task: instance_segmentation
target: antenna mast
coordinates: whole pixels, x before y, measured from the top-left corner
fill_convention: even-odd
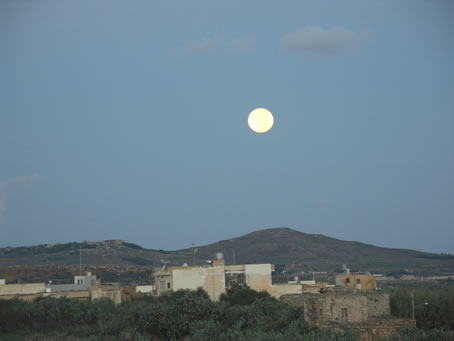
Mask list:
[[[80,277],[81,275],[81,266],[82,254],[82,250],[81,245],[79,249],[80,253],[80,261],[79,268],[80,272],[79,270],[80,273]]]

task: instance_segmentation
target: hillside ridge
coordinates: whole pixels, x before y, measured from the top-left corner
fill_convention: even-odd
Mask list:
[[[212,259],[216,253],[223,252],[226,264],[269,263],[292,266],[300,271],[312,271],[316,270],[331,271],[337,270],[345,263],[352,269],[375,272],[389,272],[406,270],[418,273],[454,273],[454,256],[420,252],[415,250],[380,247],[356,241],[346,241],[318,234],[311,234],[284,227],[277,228],[259,229],[241,236],[215,242],[210,244],[172,251],[148,249],[136,244],[119,239],[99,241],[89,241],[0,248],[0,267],[27,265],[73,265],[79,263],[79,253],[81,248],[83,264],[99,265],[108,264],[148,266],[177,265],[195,263],[201,265]]]

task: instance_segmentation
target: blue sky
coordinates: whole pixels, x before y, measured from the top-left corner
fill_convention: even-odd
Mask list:
[[[284,226],[305,232],[385,246],[454,253],[454,45],[451,1],[247,1],[3,1],[0,5],[0,246],[88,240],[123,239],[149,248],[178,249],[239,236],[258,229]],[[263,106],[272,112],[276,123],[267,134],[255,134],[246,126],[249,111]]]

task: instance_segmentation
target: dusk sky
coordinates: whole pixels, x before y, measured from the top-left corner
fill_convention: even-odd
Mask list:
[[[233,238],[259,229],[281,227],[382,246],[454,253],[454,1],[442,1],[182,1],[37,1],[1,0],[0,5],[0,247],[87,240],[121,239],[155,249],[178,249]],[[247,125],[248,114],[257,107],[267,108],[274,116],[274,127],[264,135],[252,132]]]

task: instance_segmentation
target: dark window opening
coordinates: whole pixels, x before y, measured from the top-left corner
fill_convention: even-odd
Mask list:
[[[356,280],[357,284],[360,284],[362,282],[360,281],[362,280],[358,279]]]
[[[346,283],[350,283],[350,278],[346,278]]]
[[[167,283],[167,288],[170,289],[171,287],[171,283]]]

